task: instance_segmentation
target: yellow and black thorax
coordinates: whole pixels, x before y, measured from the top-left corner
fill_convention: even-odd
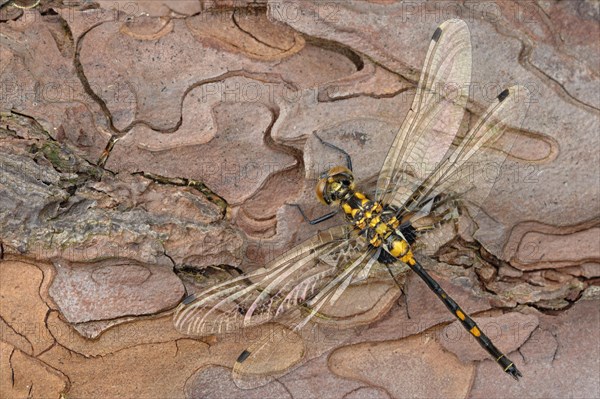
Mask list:
[[[393,257],[385,256],[379,259],[387,263],[397,259],[410,263],[412,258],[410,247],[416,237],[410,223],[398,219],[398,212],[396,208],[384,205],[370,199],[361,192],[355,190],[353,175],[351,171],[344,167],[338,166],[329,170],[318,182],[316,188],[317,198],[326,205],[339,205],[348,220],[373,247],[381,247]]]

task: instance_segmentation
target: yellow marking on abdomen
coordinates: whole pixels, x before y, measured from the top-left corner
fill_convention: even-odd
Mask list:
[[[465,315],[461,310],[457,310],[456,313],[457,317],[461,320],[465,320]]]
[[[504,370],[506,372],[510,367],[514,365],[514,363],[510,363]]]
[[[408,250],[408,243],[404,240],[395,240],[392,244],[391,248],[390,249],[390,254],[395,257],[398,258],[404,255],[405,255]]]
[[[472,335],[476,337],[479,337],[481,334],[480,330],[475,326],[469,330]]]
[[[413,254],[409,249],[408,251],[404,256],[400,258],[401,261],[411,266],[414,266],[416,263],[415,258],[414,260]]]

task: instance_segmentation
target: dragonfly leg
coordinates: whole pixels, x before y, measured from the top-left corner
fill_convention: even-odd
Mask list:
[[[477,341],[495,360],[502,368],[505,372],[509,374],[514,378],[518,380],[522,375],[511,360],[499,350],[485,334],[481,331],[477,325],[439,285],[415,259],[411,258],[408,264],[425,282],[428,286],[438,297],[455,316],[461,322],[463,326]]]
[[[311,220],[306,215],[300,206],[300,205],[293,203],[288,203],[287,205],[296,207],[299,211],[306,222],[312,225],[315,225],[322,222],[327,220],[333,217],[337,214],[338,211],[333,211],[316,218]]]
[[[320,138],[316,133],[317,132],[313,132],[314,135],[320,142],[322,144],[336,150],[340,152],[345,156],[346,160],[346,165],[348,169],[348,170],[352,171],[352,164],[350,155],[344,150],[343,149],[325,141]]]

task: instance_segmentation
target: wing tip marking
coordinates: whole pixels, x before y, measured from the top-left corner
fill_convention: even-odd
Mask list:
[[[498,101],[501,102],[505,100],[508,97],[509,93],[509,89],[504,89],[497,97]]]
[[[437,42],[441,36],[442,32],[442,30],[439,26],[435,31],[432,37],[432,40],[435,42]]]
[[[189,295],[183,299],[182,304],[187,305],[194,301],[196,298],[195,294],[190,294],[192,295]]]
[[[251,352],[247,350],[244,350],[238,357],[236,360],[236,363],[241,363],[243,362],[250,356]]]

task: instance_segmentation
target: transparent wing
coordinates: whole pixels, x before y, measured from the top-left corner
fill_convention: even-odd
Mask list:
[[[365,256],[368,244],[358,238],[356,233],[348,226],[338,226],[322,232],[272,261],[263,268],[214,286],[198,294],[191,295],[183,301],[175,311],[174,322],[176,329],[188,335],[201,336],[228,333],[247,327],[268,322],[319,294],[324,287],[339,279],[338,265],[344,264],[350,259]]]
[[[372,248],[352,259],[340,269],[340,273],[302,306],[284,315],[254,342],[240,354],[233,368],[233,378],[237,386],[244,389],[251,389],[265,384],[344,342],[355,333],[349,328],[368,324],[385,314],[400,295],[400,289],[392,280],[387,270],[381,280],[374,278],[374,269],[386,269],[376,260],[382,248],[376,250]],[[395,265],[396,269],[392,273],[408,270],[408,266]]]
[[[385,314],[400,295],[399,281],[409,266],[394,265],[391,270],[377,260],[382,249],[372,247],[349,226],[339,226],[323,232],[269,263],[265,268],[217,285],[187,299],[175,311],[174,322],[177,330],[189,335],[205,335],[226,333],[253,326],[259,329],[251,334],[257,338],[239,357],[233,369],[234,380],[239,387],[247,389],[262,385],[326,351],[348,334],[338,329],[368,324]],[[323,339],[323,332],[329,330],[326,334],[331,340]]]
[[[397,216],[405,223],[410,223],[415,230],[416,241],[412,249],[428,255],[434,254],[440,246],[459,233],[459,226],[454,223],[463,210],[467,210],[474,221],[491,189],[504,172],[503,163],[517,136],[509,131],[514,128],[520,128],[530,103],[530,92],[523,86],[512,86],[501,93],[494,101],[474,126],[460,140],[427,178],[416,185],[410,174],[406,175],[403,185],[411,189],[412,193],[404,203],[394,205],[398,207]],[[490,147],[493,143],[495,150],[487,149],[482,151],[482,147]]]
[[[470,34],[467,26],[462,20],[448,20],[439,26],[433,35],[428,51],[412,105],[386,157],[378,179],[375,199],[381,203],[393,205],[404,203],[412,193],[409,187],[402,186],[407,169],[411,169],[412,186],[417,187],[443,158],[453,141],[464,117],[464,111],[468,97],[468,91],[471,75],[471,47]]]
[[[519,128],[524,120],[530,101],[529,91],[523,86],[512,86],[499,94],[477,122],[428,176],[399,207],[404,211],[413,212],[418,209],[424,209],[424,204],[442,193],[446,193],[453,198],[460,198],[468,201],[473,204],[481,204],[501,173],[502,164],[514,141],[515,134],[510,138],[506,133],[512,128]],[[481,151],[484,146],[488,147],[496,143],[503,151]],[[425,216],[426,212],[420,212]]]

